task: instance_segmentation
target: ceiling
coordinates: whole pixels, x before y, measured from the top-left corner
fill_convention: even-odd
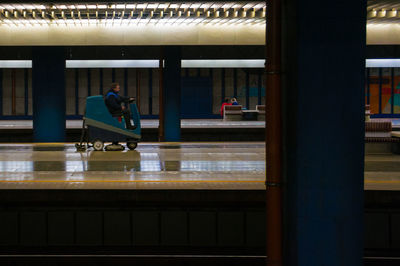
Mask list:
[[[124,2],[113,0],[101,0],[95,1],[91,0],[82,2],[78,0],[51,1],[43,0],[35,0],[27,1],[16,0],[12,1],[0,1],[0,25],[20,26],[37,25],[104,25],[109,26],[122,25],[156,25],[160,24],[173,25],[196,25],[200,24],[217,25],[240,25],[265,24],[266,6],[266,1],[230,2],[225,1],[213,2],[197,2],[192,0],[182,1],[167,1],[159,2],[151,0],[144,2]],[[400,0],[367,0],[367,24],[400,24]]]
[[[241,2],[177,2],[156,2],[152,1],[144,2],[116,2],[106,3],[103,1],[95,2],[66,2],[53,4],[32,2],[29,4],[15,1],[14,3],[0,3],[0,24],[13,26],[58,25],[104,25],[108,26],[121,25],[148,25],[167,24],[176,25],[219,24],[231,24],[235,25],[240,24],[244,25],[249,24],[265,24],[266,2],[255,1]]]
[[[368,0],[367,14],[367,18],[368,24],[396,24],[400,23],[400,0]]]

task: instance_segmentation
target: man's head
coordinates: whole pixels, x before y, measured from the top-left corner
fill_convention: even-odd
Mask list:
[[[225,98],[224,101],[224,103],[229,103],[230,98],[229,100],[229,98]]]
[[[120,91],[120,87],[119,83],[113,83],[111,84],[111,88],[114,92],[118,93]]]
[[[232,98],[231,100],[232,104],[233,102],[237,102],[236,98]]]

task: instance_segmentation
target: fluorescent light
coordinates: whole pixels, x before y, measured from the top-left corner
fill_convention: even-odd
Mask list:
[[[32,68],[32,61],[30,60],[0,60],[0,68]]]
[[[158,4],[148,4],[147,7],[147,9],[156,9],[158,6]]]
[[[147,5],[148,4],[138,4],[137,7],[139,9],[145,9]]]
[[[249,3],[244,6],[242,7],[246,10],[249,9],[255,6],[255,4],[251,3]]]
[[[400,67],[400,59],[366,59],[366,67],[369,68],[390,67]]]
[[[190,8],[195,9],[196,9],[200,8],[201,4],[197,3],[198,4],[195,3],[193,4],[191,4]]]
[[[66,60],[66,68],[159,68],[159,60]],[[245,60],[241,59],[219,60],[213,60],[181,60],[181,64],[182,68],[264,68],[265,59],[255,59]],[[32,68],[32,60],[0,60],[0,68]]]
[[[66,68],[159,68],[159,60],[66,60]],[[265,59],[238,59],[218,60],[220,59],[213,60],[182,60],[181,62],[182,68],[264,68]],[[400,67],[400,59],[366,59],[366,68],[395,67]],[[32,60],[0,60],[0,68],[32,68]]]
[[[233,3],[226,3],[228,4],[224,4],[222,7],[222,8],[227,9],[231,8],[233,5]]]
[[[159,68],[159,60],[66,60],[66,68]]]
[[[159,68],[159,60],[66,60],[66,68]],[[246,60],[236,59],[231,60],[182,60],[181,63],[182,68],[264,68],[265,59]]]
[[[231,60],[182,60],[182,68],[264,68],[264,64],[265,60],[263,59],[242,60],[240,59],[233,59]]]

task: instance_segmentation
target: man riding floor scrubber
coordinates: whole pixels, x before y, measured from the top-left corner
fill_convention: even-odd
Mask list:
[[[131,103],[128,105],[130,110],[130,117],[134,123],[134,129],[127,129],[125,125],[124,117],[113,115],[109,112],[102,95],[90,96],[86,98],[86,110],[83,119],[83,125],[80,143],[75,144],[77,150],[83,151],[92,146],[97,151],[103,150],[105,142],[112,142],[112,144],[105,147],[105,150],[122,150],[125,148],[117,142],[126,142],[129,149],[134,150],[141,138],[140,116],[135,103]]]

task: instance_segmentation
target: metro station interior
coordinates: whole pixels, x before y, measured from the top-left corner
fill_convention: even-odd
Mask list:
[[[253,1],[139,1],[8,0],[0,2],[0,265],[7,265],[155,265],[269,265],[273,266],[348,265],[400,265],[400,3],[392,0],[344,1],[289,0]],[[111,110],[110,100],[115,99],[121,109],[116,113]]]

